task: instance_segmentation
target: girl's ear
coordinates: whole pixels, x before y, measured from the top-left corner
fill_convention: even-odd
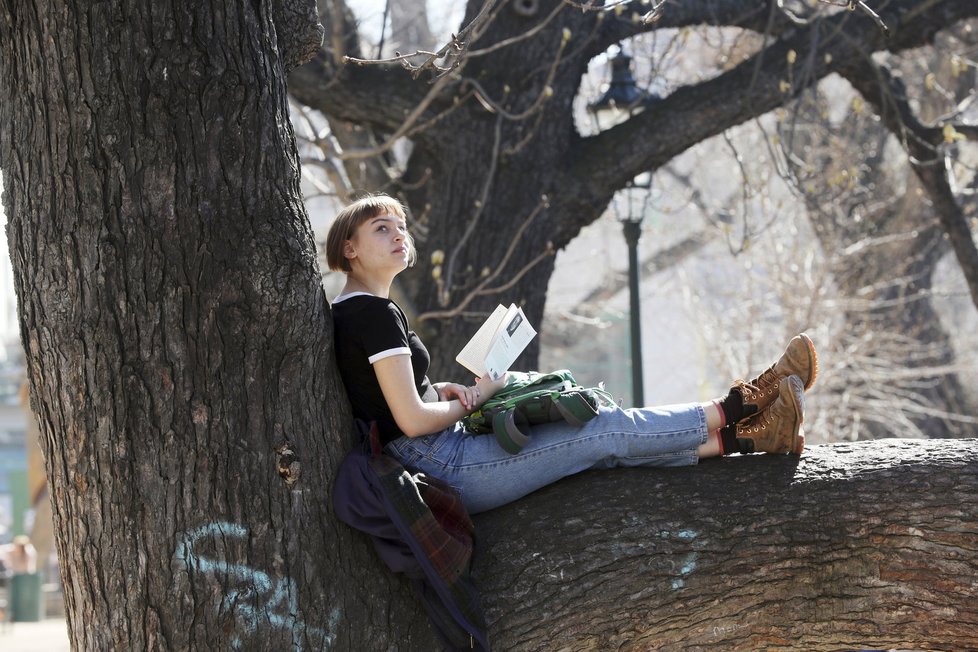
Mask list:
[[[356,257],[356,252],[351,241],[349,240],[345,240],[343,248],[343,254],[346,259],[352,259]]]

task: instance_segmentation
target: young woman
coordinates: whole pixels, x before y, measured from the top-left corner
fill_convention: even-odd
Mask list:
[[[561,422],[534,426],[529,444],[517,455],[507,454],[491,436],[468,434],[458,422],[504,386],[506,379],[478,379],[473,386],[430,382],[426,374],[430,360],[427,349],[410,327],[402,310],[388,297],[394,277],[415,261],[414,243],[406,228],[404,208],[398,201],[386,196],[371,196],[351,204],[337,216],[327,236],[328,267],[347,274],[346,286],[332,304],[338,365],[356,418],[376,423],[384,450],[408,468],[440,478],[457,489],[470,514],[498,507],[569,475],[591,468],[692,465],[702,458],[738,452],[801,453],[805,442],[800,430],[803,419],[803,392],[813,384],[818,369],[812,340],[802,334],[792,339],[782,357],[764,373],[748,382],[736,381],[726,397],[711,402],[629,409],[602,407],[598,416],[579,428]]]

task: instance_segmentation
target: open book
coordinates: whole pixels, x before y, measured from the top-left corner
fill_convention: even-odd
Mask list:
[[[479,377],[487,376],[493,380],[499,378],[523,351],[536,334],[521,309],[512,304],[508,308],[500,304],[457,356],[455,360]]]

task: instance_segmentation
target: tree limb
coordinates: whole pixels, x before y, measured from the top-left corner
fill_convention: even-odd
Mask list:
[[[559,482],[513,504],[476,517],[479,538],[475,570],[489,618],[493,647],[510,650],[569,649],[628,649],[820,650],[880,648],[975,649],[978,645],[978,605],[973,598],[975,573],[978,568],[978,518],[972,506],[978,501],[978,440],[895,440],[809,447],[801,458],[759,455],[705,461],[696,467],[588,472]]]
[[[633,1],[619,17],[613,14],[606,16],[600,36],[595,42],[593,53],[601,53],[616,43],[639,34],[661,29],[678,29],[695,26],[738,27],[760,33],[778,35],[789,29],[796,27],[797,23],[773,3],[766,0],[741,1],[735,0],[697,0],[684,2],[670,2],[661,8],[658,18],[653,22],[636,21],[633,17],[641,15],[648,11],[649,5]]]
[[[884,18],[891,27],[891,39],[884,38],[870,17],[850,12],[842,12],[793,31],[784,38],[727,72],[698,84],[683,87],[618,126],[582,140],[578,146],[570,174],[587,182],[578,187],[582,193],[591,196],[602,196],[623,187],[639,173],[660,166],[678,154],[700,142],[782,105],[848,61],[878,50],[899,51],[929,43],[940,29],[961,19],[978,15],[978,3],[935,2],[921,9],[914,0],[899,0],[889,4]],[[790,52],[805,53],[813,47],[817,47],[819,56],[811,57],[805,77],[791,73]],[[650,147],[640,148],[631,145],[636,142],[646,142]],[[792,76],[797,80],[795,85],[785,85]],[[731,99],[720,104],[714,100],[720,97]]]

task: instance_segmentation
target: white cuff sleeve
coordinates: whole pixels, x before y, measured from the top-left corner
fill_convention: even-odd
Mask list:
[[[376,362],[385,358],[397,355],[411,355],[411,350],[407,347],[399,347],[385,350],[368,357],[369,364],[375,364]]]

